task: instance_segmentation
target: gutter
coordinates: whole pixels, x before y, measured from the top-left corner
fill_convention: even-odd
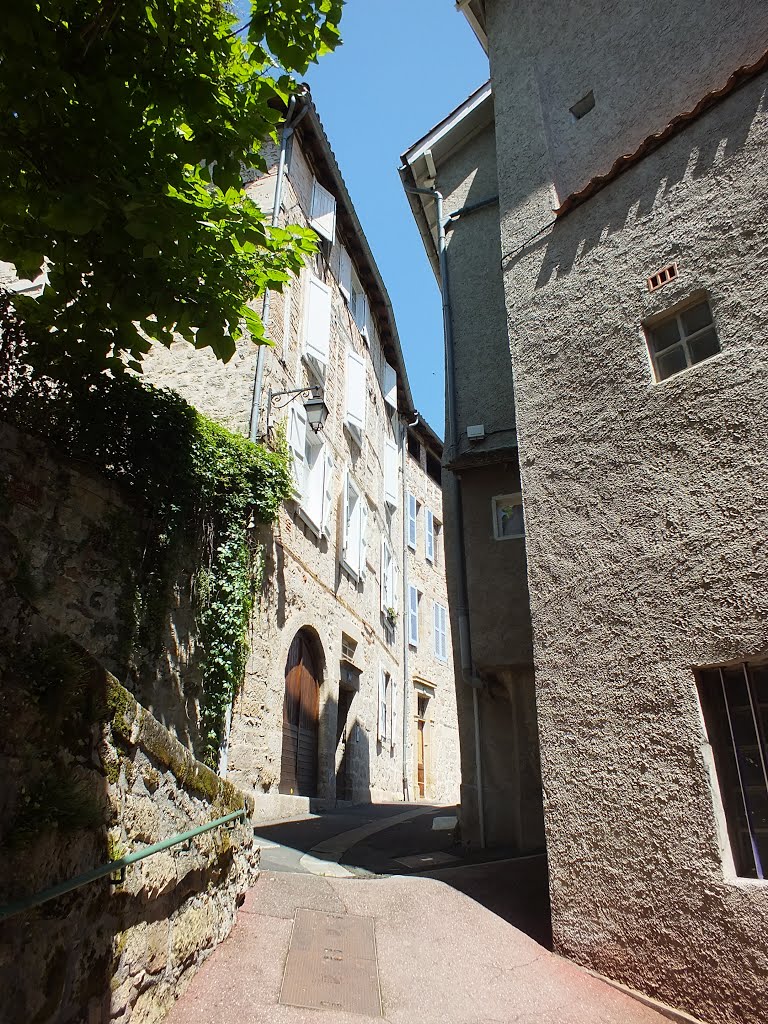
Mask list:
[[[478,692],[484,684],[475,671],[472,657],[463,510],[460,476],[449,469],[447,483],[451,499],[458,541],[457,608],[461,672],[462,680],[472,688],[475,749],[475,772],[481,849],[486,847],[482,770],[480,715]],[[406,192],[430,196],[435,200],[438,237],[439,278],[442,300],[446,374],[446,434],[444,462],[450,463],[455,453],[458,436],[458,419],[456,401],[455,357],[446,244],[446,225],[451,219],[460,216],[461,210],[444,219],[443,206],[444,196],[436,189],[405,185]]]

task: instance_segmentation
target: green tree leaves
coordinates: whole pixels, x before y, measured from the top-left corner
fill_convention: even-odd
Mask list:
[[[270,288],[279,289],[315,247],[315,233],[298,228],[275,230],[240,186],[243,166],[264,167],[259,148],[274,135],[283,103],[294,85],[289,76],[337,45],[342,0],[253,0],[248,30],[240,31],[230,10],[215,0],[39,0],[13,6],[0,21],[0,105],[0,259],[14,263],[21,276],[35,277],[46,258],[49,285],[39,297],[14,300],[24,322],[32,365],[63,378],[119,369],[126,359],[138,366],[151,340],[169,344],[175,331],[223,359],[230,358],[246,328],[257,343],[264,340],[263,325],[248,304]]]

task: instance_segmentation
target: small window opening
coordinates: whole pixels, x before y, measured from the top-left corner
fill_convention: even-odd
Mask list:
[[[661,381],[719,353],[721,349],[709,302],[705,299],[678,312],[669,314],[646,328],[647,339],[657,379]]]
[[[357,647],[357,643],[353,638],[342,632],[342,659],[353,663]]]
[[[418,463],[420,460],[420,444],[416,435],[409,431],[407,437],[408,452]]]
[[[426,469],[427,473],[436,484],[441,485],[442,468],[440,460],[432,453],[427,450],[426,459]]]
[[[699,693],[708,737],[710,741],[737,874],[742,877],[765,879],[768,866],[768,664],[746,663],[700,670],[697,674]]]
[[[575,120],[579,120],[592,110],[595,105],[594,93],[591,89],[590,92],[571,107],[570,111]]]

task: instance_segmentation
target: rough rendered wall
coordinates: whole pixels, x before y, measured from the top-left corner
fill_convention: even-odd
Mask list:
[[[486,683],[479,697],[485,831],[487,843],[526,853],[541,850],[543,843],[530,618],[524,540],[495,540],[493,529],[492,498],[520,491],[516,444],[515,402],[501,271],[498,207],[494,204],[461,217],[450,228],[447,253],[456,362],[458,441],[473,662]],[[456,513],[446,488],[446,541],[448,578],[454,622],[457,705],[462,756],[462,837],[473,845],[480,841],[479,811],[477,798],[474,708],[471,688],[462,682],[455,615],[459,541],[454,528]],[[455,148],[439,163],[437,187],[444,193],[446,213],[498,195],[494,129],[490,123]],[[465,429],[472,424],[484,424],[486,436],[482,442],[469,442]]]
[[[442,660],[435,654],[434,619],[434,606],[436,602],[448,610],[445,561],[444,518],[441,487],[426,472],[425,448],[421,445],[419,463],[407,453],[405,490],[415,495],[418,505],[416,539],[416,550],[408,549],[408,583],[416,585],[421,595],[419,610],[419,643],[409,651],[409,674],[421,694],[429,696],[425,728],[425,799],[449,802],[458,802],[461,775],[456,707],[456,691],[449,615],[446,619],[448,660]],[[415,778],[418,763],[417,732],[418,692],[413,688],[409,699],[410,766]],[[434,562],[429,562],[426,557],[426,509],[432,510],[436,525]],[[415,784],[412,793],[414,798],[419,792]]]
[[[758,655],[768,650],[766,523],[768,485],[765,327],[768,317],[765,153],[768,139],[765,74],[734,94],[559,223],[535,237],[552,219],[551,179],[562,154],[547,138],[528,54],[535,12],[497,1],[489,3],[502,207],[506,283],[526,517],[547,836],[555,940],[561,952],[716,1024],[756,1024],[765,1020],[768,968],[768,885],[735,878],[691,667]],[[642,34],[602,39],[597,18],[573,9],[596,34],[581,50],[566,33],[562,47],[585,55],[585,87],[598,69],[620,116],[631,96],[637,115],[605,150],[619,157],[633,138],[657,130],[767,45],[768,13],[761,3],[630,5]],[[709,296],[723,353],[659,384],[655,384],[642,329],[644,319],[701,290]],[[645,288],[646,276],[676,258],[680,279],[651,296]],[[663,65],[682,73],[679,91],[644,87]],[[653,57],[642,71],[624,44]],[[682,66],[682,48],[694,55],[693,72]],[[649,34],[655,14],[667,32]],[[535,6],[536,31],[548,13]],[[570,175],[584,177],[576,157]]]

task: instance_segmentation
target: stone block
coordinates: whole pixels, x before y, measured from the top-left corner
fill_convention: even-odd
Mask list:
[[[196,958],[200,951],[211,945],[215,940],[217,929],[216,913],[209,904],[182,909],[174,919],[172,925],[171,953],[174,966],[178,966]]]

